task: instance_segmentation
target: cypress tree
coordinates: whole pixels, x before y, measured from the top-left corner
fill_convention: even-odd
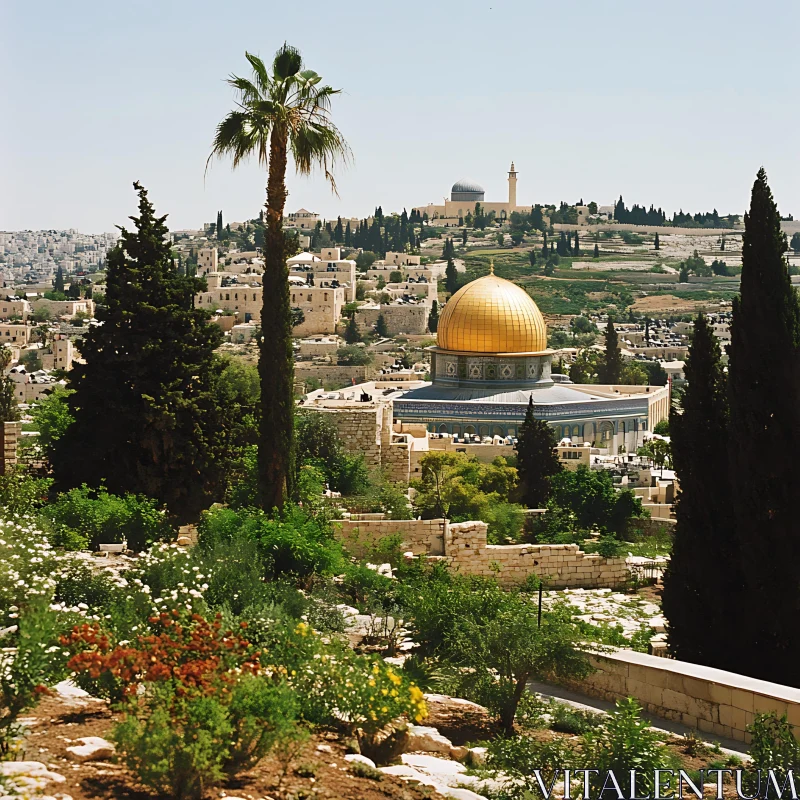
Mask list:
[[[800,525],[796,505],[796,487],[789,477],[800,445],[800,303],[791,283],[780,217],[762,167],[754,183],[749,212],[745,214],[740,295],[734,299],[729,356],[730,437],[729,448],[735,531],[740,548],[747,594],[739,640],[748,645],[736,652],[746,675],[793,686],[800,685],[796,667],[800,652],[797,621],[800,616],[800,585],[796,570],[800,559]]]
[[[659,249],[660,251],[660,241],[658,232],[656,232],[654,239],[654,249],[658,251]]]
[[[662,606],[669,625],[669,648],[675,658],[703,665],[736,671],[741,654],[737,649],[718,646],[720,641],[735,641],[741,617],[742,581],[736,541],[732,535],[731,492],[726,453],[720,459],[720,448],[727,439],[728,410],[726,378],[723,369],[720,346],[706,318],[700,313],[695,322],[694,331],[685,366],[686,387],[682,402],[682,414],[672,409],[669,426],[674,466],[680,483],[680,490],[675,506],[677,520],[670,563],[664,579]]]
[[[344,334],[344,338],[347,344],[354,344],[362,340],[355,318],[355,314],[354,313],[350,315]]]
[[[60,265],[57,269],[54,281],[53,288],[55,292],[65,293],[65,288],[64,273],[62,268]]]
[[[618,338],[614,325],[614,321],[612,317],[609,318],[604,337],[605,343],[605,352],[602,363],[599,376],[599,383],[604,384],[617,384],[620,382],[622,370],[622,359],[619,347]]]
[[[550,490],[550,478],[562,469],[556,449],[556,433],[545,421],[535,417],[533,411],[533,400],[530,396],[525,419],[518,432],[518,439],[515,446],[519,479],[518,493],[522,504],[529,508],[542,508],[548,498]]]
[[[349,248],[353,246],[352,238],[352,234],[350,222],[348,221],[345,231],[344,239],[344,243],[347,248]]]
[[[580,246],[579,235],[576,230],[575,235],[573,251],[574,255],[579,255],[581,251],[580,250]]]
[[[458,287],[458,275],[452,256],[448,260],[445,273],[445,285],[447,292],[451,295],[457,291]]]
[[[110,492],[144,494],[166,505],[176,522],[196,521],[199,512],[221,497],[228,416],[216,400],[216,379],[223,366],[213,353],[223,338],[219,327],[207,324],[208,312],[194,308],[194,295],[205,287],[205,280],[180,276],[172,264],[165,217],[157,217],[143,187],[134,182],[139,198],[139,212],[133,232],[122,228],[121,244],[109,254],[105,303],[96,310],[101,325],[89,328],[80,347],[85,363],[75,362],[69,384],[75,391],[67,400],[74,420],[51,454],[57,489],[64,490],[84,484],[97,488],[103,482]]]
[[[223,216],[221,210],[218,210],[217,221],[216,227],[217,237],[218,240],[222,239],[223,233]]]
[[[428,330],[432,333],[436,333],[438,329],[439,312],[438,305],[438,301],[434,300],[432,302],[431,311],[429,315],[428,324]]]
[[[379,336],[384,337],[388,336],[388,331],[386,321],[384,316],[381,312],[377,319],[375,326],[375,333]]]
[[[543,261],[547,261],[549,253],[548,252],[547,233],[543,232],[542,258]]]
[[[334,239],[336,243],[342,243],[344,240],[344,232],[340,215],[337,219],[337,223],[334,230]]]
[[[593,257],[595,258],[599,258],[600,252],[599,254],[599,249],[598,244],[595,244],[594,247]]]

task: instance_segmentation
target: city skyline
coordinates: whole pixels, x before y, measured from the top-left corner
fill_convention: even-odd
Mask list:
[[[246,73],[245,49],[269,58],[284,39],[301,49],[307,64],[344,93],[334,101],[333,116],[354,150],[354,164],[336,171],[340,197],[332,196],[319,175],[304,180],[289,172],[287,211],[306,206],[328,218],[341,214],[367,216],[378,203],[389,211],[441,201],[455,181],[464,177],[484,185],[488,201],[505,199],[508,162],[517,162],[520,204],[588,201],[652,204],[667,211],[743,213],[756,170],[765,165],[782,214],[800,213],[800,173],[793,140],[800,113],[792,103],[792,33],[800,19],[798,7],[769,1],[755,9],[740,1],[712,9],[678,1],[667,12],[626,2],[603,7],[581,3],[570,9],[491,0],[491,6],[468,1],[388,14],[358,1],[331,16],[325,5],[311,2],[302,11],[243,3],[224,9],[206,2],[114,8],[90,1],[68,8],[48,2],[33,9],[18,5],[7,10],[0,58],[11,118],[0,134],[0,150],[7,155],[6,191],[0,201],[0,229],[74,229],[95,233],[112,230],[136,210],[132,182],[140,179],[172,229],[193,228],[214,219],[220,207],[228,221],[255,217],[263,204],[265,176],[255,163],[233,174],[226,162],[215,163],[203,178],[215,126],[235,102],[225,76]]]

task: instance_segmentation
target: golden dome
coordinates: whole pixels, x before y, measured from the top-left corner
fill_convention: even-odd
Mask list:
[[[492,273],[469,283],[456,292],[446,304],[439,321],[437,341],[440,348],[448,350],[481,353],[527,353],[544,351],[547,346],[546,326],[541,313],[532,298],[519,286]]]

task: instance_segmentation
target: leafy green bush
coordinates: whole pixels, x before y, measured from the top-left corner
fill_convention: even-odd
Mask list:
[[[553,731],[574,734],[583,734],[601,727],[606,719],[605,715],[600,714],[581,709],[577,709],[563,703],[555,702],[551,712],[553,719],[550,726]]]
[[[96,613],[106,608],[114,593],[114,587],[107,573],[98,573],[94,571],[86,564],[80,561],[73,561],[59,572],[55,589],[54,600],[71,607],[84,603]]]
[[[525,516],[522,506],[514,503],[499,502],[490,505],[483,516],[483,521],[488,523],[487,538],[488,544],[501,544],[514,543],[518,540],[524,524]]]
[[[584,762],[600,772],[590,776],[590,785],[593,796],[601,791],[606,773],[612,769],[616,775],[628,774],[631,769],[637,770],[637,788],[641,795],[653,793],[655,769],[675,768],[677,759],[660,741],[659,734],[649,728],[649,723],[641,718],[641,707],[633,697],[617,701],[615,711],[611,713],[603,726],[596,731],[590,731],[584,735]]]
[[[47,598],[39,594],[21,610],[16,631],[3,639],[3,649],[0,653],[0,761],[7,758],[21,732],[19,717],[37,704],[42,695],[47,693],[47,687],[66,677],[66,652],[58,646],[59,630],[56,615],[50,610]]]
[[[46,502],[49,489],[52,484],[52,479],[35,477],[19,466],[0,476],[0,508],[10,514],[16,514],[23,515],[32,513]]]
[[[577,755],[574,747],[563,739],[557,738],[547,741],[539,741],[527,736],[496,738],[489,743],[486,764],[489,769],[500,771],[515,779],[520,791],[513,792],[515,797],[540,796],[540,789],[533,770],[540,770],[540,775],[546,786],[557,779],[558,771],[563,769],[566,765],[574,765]]]
[[[787,715],[778,716],[773,712],[756,714],[753,723],[746,728],[752,737],[750,751],[753,769],[762,770],[774,769],[782,777],[789,770],[797,771],[800,767],[800,745],[794,736],[793,727],[789,724]]]
[[[239,535],[258,544],[263,578],[272,579],[285,575],[290,575],[300,579],[306,579],[315,574],[328,575],[342,571],[345,563],[340,544],[336,540],[329,525],[323,520],[315,519],[296,507],[288,508],[281,518],[272,519],[259,509],[236,509],[215,507],[205,512],[198,529],[199,547],[208,551],[221,542],[231,542],[235,536]]]
[[[116,543],[126,541],[128,548],[138,552],[143,550],[152,543],[172,539],[174,532],[163,511],[159,509],[154,501],[141,496],[131,495],[119,496],[108,493],[105,489],[91,489],[85,485],[60,495],[44,510],[43,515],[52,521],[57,531],[61,531],[60,536],[75,534],[85,538],[91,548],[103,543]]]

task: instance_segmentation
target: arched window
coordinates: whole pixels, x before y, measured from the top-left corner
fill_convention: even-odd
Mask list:
[[[441,433],[447,433],[448,429],[446,424],[443,423],[439,425],[438,432]]]
[[[498,436],[503,437],[506,435],[505,434],[502,427],[498,425],[496,425],[492,427],[492,436]]]
[[[574,426],[573,427],[572,434],[572,438],[576,440],[580,438],[580,426],[576,425]]]
[[[475,434],[475,430],[474,426],[470,425],[467,425],[464,430],[465,434],[469,435],[473,435]]]
[[[485,437],[489,436],[489,428],[487,425],[484,425],[480,426],[480,435],[481,437]]]

